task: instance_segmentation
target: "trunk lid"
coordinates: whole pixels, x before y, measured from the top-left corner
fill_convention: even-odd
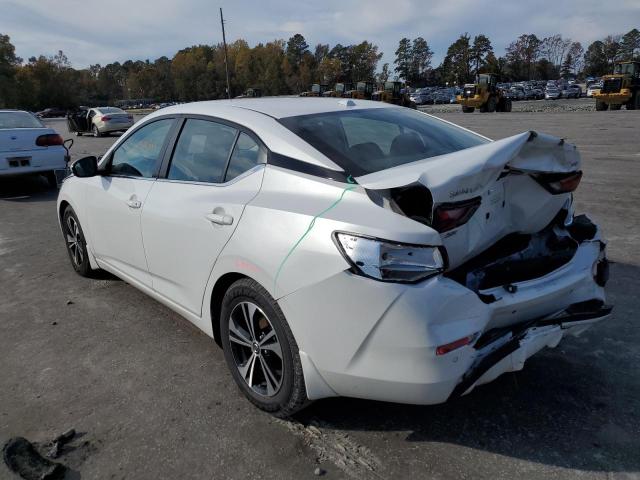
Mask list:
[[[425,205],[425,217],[431,218],[435,206],[480,199],[480,205],[466,223],[441,234],[442,241],[447,250],[450,267],[454,268],[483,251],[510,233],[536,233],[549,224],[570,197],[570,193],[552,194],[530,175],[538,173],[570,173],[580,170],[580,157],[575,147],[556,137],[532,132],[525,132],[514,136],[444,155],[423,160],[358,177],[357,182],[365,188],[373,190],[387,190],[419,183],[428,188],[432,198],[432,205]]]
[[[0,129],[0,152],[17,152],[38,150],[48,148],[46,147],[40,147],[36,145],[36,139],[41,135],[56,133],[53,129],[47,128],[17,128],[15,129]]]

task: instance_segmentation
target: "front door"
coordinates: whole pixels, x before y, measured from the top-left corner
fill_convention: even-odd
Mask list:
[[[145,202],[154,182],[174,119],[161,119],[145,125],[132,134],[112,153],[107,166],[107,174],[90,178],[86,197],[91,243],[90,247],[97,260],[130,277],[146,285],[151,286],[140,230],[140,218]]]
[[[186,119],[165,176],[156,182],[148,195],[142,215],[142,235],[154,289],[163,296],[194,314],[200,316],[205,288],[215,261],[237,226],[245,206],[260,190],[267,151],[256,138],[232,126],[203,119]]]

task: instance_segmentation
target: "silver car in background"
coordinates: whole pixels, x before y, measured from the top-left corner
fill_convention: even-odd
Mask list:
[[[67,120],[69,131],[74,133],[78,136],[85,134],[91,134],[96,137],[116,132],[124,132],[134,124],[134,120],[132,115],[117,107],[97,107],[93,108],[79,107],[81,108],[67,115]]]

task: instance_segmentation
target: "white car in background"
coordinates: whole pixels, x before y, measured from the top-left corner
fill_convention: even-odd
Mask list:
[[[148,116],[117,141],[98,162],[94,156],[77,160],[61,189],[56,208],[73,269],[88,277],[94,269],[106,269],[176,311],[219,342],[236,383],[255,405],[278,416],[288,416],[312,400],[338,395],[417,404],[435,404],[466,393],[504,373],[521,369],[528,358],[546,346],[555,347],[566,334],[577,334],[610,314],[603,287],[608,278],[608,265],[599,228],[584,215],[574,216],[572,194],[581,180],[580,159],[575,147],[555,137],[529,132],[494,141],[421,112],[380,102],[326,98],[267,98],[193,103],[166,108]]]
[[[108,134],[118,132],[124,132],[134,124],[134,119],[132,115],[117,107],[101,107],[91,108],[81,107],[81,108],[67,115],[67,124],[69,131],[74,133],[78,136],[87,133],[91,134],[95,137],[99,137]]]
[[[587,89],[586,96],[590,98],[594,96],[594,94],[598,94],[602,88],[602,84],[600,83],[592,83]]]
[[[66,151],[63,145],[63,138],[53,129],[45,126],[39,119],[29,112],[17,110],[0,110],[0,177],[9,176],[35,174],[44,174],[52,188],[57,185],[55,171],[66,169]]]

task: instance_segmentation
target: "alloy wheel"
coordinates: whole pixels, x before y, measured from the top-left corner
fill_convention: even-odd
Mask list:
[[[251,390],[261,396],[272,397],[277,394],[282,384],[284,369],[282,349],[276,331],[267,316],[258,306],[251,302],[245,301],[237,304],[233,309],[228,319],[229,333],[229,342],[233,358],[239,373]]]
[[[67,217],[67,230],[66,234],[67,246],[71,254],[72,260],[75,266],[80,267],[83,262],[83,251],[79,226],[75,218],[71,215]]]

